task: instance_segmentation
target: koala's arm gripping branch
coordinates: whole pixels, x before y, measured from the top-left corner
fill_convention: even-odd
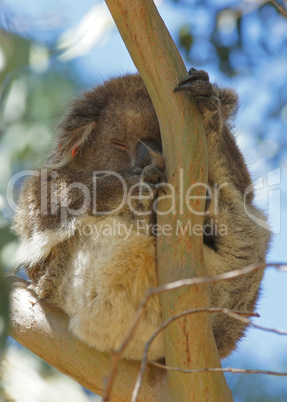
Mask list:
[[[172,228],[170,236],[158,236],[157,244],[158,256],[158,276],[160,285],[179,279],[196,276],[205,276],[203,260],[202,236],[190,236],[188,229],[185,234],[177,229],[187,225],[203,227],[203,216],[199,213],[191,213],[186,203],[188,190],[194,183],[207,183],[207,162],[206,141],[201,117],[196,107],[192,105],[187,95],[183,93],[175,95],[173,91],[179,81],[187,75],[186,69],[175,45],[158,13],[153,1],[139,0],[105,0],[131,56],[147,87],[156,111],[160,126],[167,178],[174,189],[173,205],[176,209],[175,213],[158,215],[158,225],[167,225]],[[172,324],[165,332],[164,336],[167,365],[175,367],[188,368],[221,367],[209,320],[206,314],[200,314],[185,317]],[[232,400],[228,387],[222,374],[189,375],[169,370],[166,393],[171,401],[200,400]],[[164,319],[185,309],[205,307],[209,306],[209,292],[207,287],[199,286],[166,294],[161,297],[161,302]],[[196,197],[187,200],[193,211],[204,212],[205,200],[199,197],[205,195],[205,187],[199,184],[191,195]],[[160,201],[158,206],[160,211],[168,211],[170,198],[166,197]]]
[[[68,317],[60,310],[53,307],[37,298],[33,291],[28,288],[29,283],[18,277],[11,276],[10,280],[12,285],[10,323],[10,334],[14,339],[62,372],[72,378],[86,388],[98,394],[103,396],[104,376],[108,376],[110,369],[110,358],[108,354],[102,354],[78,341],[68,330]],[[122,360],[119,366],[118,375],[115,381],[112,397],[112,401],[126,401],[130,399],[139,369],[139,363],[130,361]],[[163,391],[163,385],[166,373],[162,370],[150,366],[145,376],[139,401],[158,401]]]

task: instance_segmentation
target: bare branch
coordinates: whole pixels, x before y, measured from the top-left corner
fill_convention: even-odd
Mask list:
[[[61,311],[52,307],[48,304],[38,300],[32,291],[27,289],[29,283],[17,277],[11,275],[10,279],[14,286],[11,296],[11,335],[19,342],[65,374],[70,376],[87,388],[100,395],[104,393],[103,389],[102,378],[104,372],[109,373],[110,391],[112,386],[115,385],[114,400],[124,400],[131,393],[136,381],[136,375],[139,369],[139,363],[121,360],[121,354],[132,335],[143,313],[149,298],[161,292],[169,291],[180,286],[190,286],[201,281],[207,281],[212,282],[222,280],[229,280],[236,277],[247,274],[257,269],[263,269],[265,264],[254,264],[243,269],[219,275],[213,278],[196,278],[179,281],[149,291],[138,310],[133,324],[119,349],[112,354],[112,362],[119,374],[111,378],[111,373],[108,355],[102,354],[93,349],[89,348],[74,338],[68,330],[68,319]],[[151,373],[149,365],[149,371],[144,378],[144,387],[142,388],[140,400],[160,400],[160,394],[163,393],[164,376],[162,372]],[[263,327],[251,322],[242,315],[249,314],[240,312],[240,316],[235,312],[225,310],[221,312],[241,320],[256,328],[282,335],[287,335],[286,331]],[[205,369],[195,369],[190,372],[218,371],[242,373],[258,373],[274,375],[284,375],[284,373],[277,374],[269,371],[211,368]],[[278,270],[287,271],[287,264],[270,263],[265,266],[275,266]],[[220,309],[203,309],[208,313],[219,312]],[[151,376],[156,379],[152,387],[147,379]],[[194,309],[191,313],[200,312],[200,309]],[[172,316],[171,321],[177,318]],[[187,314],[190,312],[184,312],[180,314]],[[149,363],[156,366],[154,362]]]
[[[11,275],[9,279],[12,284],[10,322],[10,334],[15,340],[63,373],[72,378],[86,388],[99,395],[104,395],[103,377],[109,374],[110,368],[110,354],[99,353],[96,349],[89,347],[76,339],[68,329],[68,317],[60,310],[37,298],[33,291],[28,288],[29,283],[22,279]],[[114,384],[114,390],[110,400],[123,402],[130,399],[140,366],[139,362],[123,360],[118,365],[118,374]],[[141,400],[150,402],[159,401],[164,392],[165,379],[166,375],[163,370],[149,366],[148,373],[145,378]]]
[[[234,318],[238,319],[255,328],[258,329],[265,331],[274,333],[280,335],[287,335],[287,331],[283,330],[281,330],[265,327],[254,323],[244,317],[240,317],[236,316],[235,315],[233,311],[226,311],[226,314]]]
[[[265,4],[269,3],[273,4],[280,13],[282,15],[287,18],[287,10],[282,6],[275,0],[247,0],[239,3],[232,7],[222,10],[219,14],[223,13],[227,11],[230,11],[234,13],[236,18],[238,19],[251,13],[256,10],[257,10]]]
[[[161,293],[167,292],[182,287],[196,285],[202,283],[211,283],[233,279],[267,267],[274,267],[279,270],[283,271],[287,271],[287,264],[283,263],[260,263],[250,265],[244,268],[217,275],[213,277],[207,277],[184,279],[152,289],[149,289],[144,299],[138,309],[133,323],[125,338],[119,348],[112,352],[111,370],[107,381],[105,393],[105,401],[108,401],[116,376],[118,363],[119,365],[120,358],[127,344],[132,337],[139,322],[144,313],[147,304],[150,298]],[[215,310],[211,308],[209,309],[205,309],[206,312],[211,312]],[[247,320],[250,325],[260,328],[258,325],[251,323]],[[245,317],[238,316],[235,318],[245,320]],[[199,312],[200,308],[195,310],[191,312]],[[227,314],[228,309],[225,309],[225,313]],[[228,314],[231,314],[230,310]],[[272,331],[276,333],[276,330]],[[185,314],[186,312],[180,313]],[[141,369],[142,371],[142,364]]]
[[[287,10],[282,6],[275,0],[270,0],[270,1],[277,9],[280,13],[282,15],[287,18]]]
[[[141,363],[141,367],[134,389],[132,396],[132,402],[136,402],[142,382],[144,374],[146,369],[148,352],[152,342],[153,342],[157,335],[170,325],[173,322],[182,317],[186,315],[198,313],[212,313],[210,314],[219,313],[224,313],[226,314],[233,313],[233,317],[237,319],[240,315],[257,316],[258,318],[258,314],[249,312],[243,312],[235,310],[224,309],[220,308],[201,308],[199,309],[192,309],[184,311],[176,315],[171,317],[164,322],[153,334],[146,343],[145,346],[143,355]]]
[[[223,372],[235,374],[262,374],[278,376],[287,376],[287,372],[278,372],[262,370],[254,369],[249,369],[227,368],[215,368],[193,369],[184,369],[176,368],[164,365],[157,362],[150,361],[149,364],[150,364],[156,367],[168,370],[184,372],[182,373],[194,373],[215,372]]]
[[[259,315],[255,313],[242,311],[218,308],[207,308],[205,309],[191,309],[183,312],[172,317],[167,320],[157,329],[146,343],[141,364],[141,368],[136,382],[132,396],[132,402],[134,402],[137,400],[142,381],[148,360],[147,359],[149,349],[152,343],[158,334],[174,321],[185,315],[197,313],[223,313],[233,318],[241,321],[249,325],[258,329],[275,333],[281,335],[287,335],[287,331],[278,330],[265,327],[254,324],[248,319],[243,316],[249,316],[259,317]],[[218,371],[223,371],[228,370],[228,372],[237,373],[242,373],[242,372],[251,374],[269,374],[281,376],[286,376],[287,373],[282,373],[267,371],[236,369],[209,368],[201,369],[194,369],[190,370],[186,369],[174,368],[167,366],[165,366],[166,368],[182,372],[189,373],[199,372]],[[151,361],[148,362],[156,366],[164,368],[165,365],[158,365],[158,366]]]

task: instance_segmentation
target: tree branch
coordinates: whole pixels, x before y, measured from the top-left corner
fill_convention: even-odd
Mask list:
[[[270,1],[276,8],[280,13],[282,15],[287,18],[287,10],[282,6],[275,0],[270,0]]]
[[[97,394],[104,395],[102,377],[109,374],[111,383],[108,394],[108,400],[115,401],[125,401],[130,399],[137,375],[140,375],[141,391],[137,400],[150,401],[165,400],[165,384],[166,376],[163,370],[152,369],[151,365],[165,369],[187,373],[219,372],[250,373],[257,373],[257,370],[209,368],[195,369],[184,369],[177,367],[164,366],[154,362],[147,363],[147,371],[144,376],[144,369],[139,370],[139,363],[125,361],[121,361],[121,352],[131,337],[149,299],[161,293],[173,291],[180,287],[193,286],[200,283],[217,282],[233,279],[257,270],[272,266],[281,271],[287,271],[287,265],[283,263],[262,264],[253,264],[242,269],[220,274],[214,277],[191,278],[182,280],[149,290],[138,311],[134,322],[121,346],[116,352],[117,358],[115,362],[118,375],[111,378],[111,369],[108,356],[86,346],[72,336],[68,329],[68,317],[61,311],[38,299],[32,290],[28,289],[29,283],[19,277],[13,276],[8,277],[12,288],[11,297],[11,319],[10,332],[14,339],[62,372]],[[238,314],[234,315],[230,310],[210,308],[206,310],[209,314],[220,311],[243,321],[256,328],[282,335],[287,335],[286,331],[263,327],[250,322]],[[171,322],[177,319],[181,315],[202,312],[198,309],[191,311],[183,311],[179,315],[170,318],[157,329],[156,333],[162,330]],[[267,371],[260,371],[260,373],[285,376],[287,374]],[[146,370],[146,352],[141,364]],[[114,392],[111,397],[112,385]],[[241,315],[246,313],[240,311]]]
[[[260,374],[278,376],[283,377],[287,377],[287,372],[278,372],[266,370],[256,369],[245,369],[226,367],[228,368],[214,368],[198,369],[200,370],[195,369],[189,370],[181,369],[163,365],[163,364],[155,362],[149,362],[156,367],[162,368],[166,370],[179,371],[183,372],[184,373],[195,373],[202,372],[200,373],[213,372],[220,372],[236,374]]]
[[[12,286],[11,299],[10,328],[10,334],[15,340],[59,370],[79,383],[86,388],[99,395],[103,395],[104,384],[103,380],[110,370],[110,356],[99,352],[85,345],[74,337],[68,329],[68,317],[61,311],[38,299],[34,292],[28,288],[29,283],[22,279],[15,276],[9,277]],[[120,360],[117,377],[114,386],[111,401],[125,401],[130,400],[139,369],[140,363],[124,360]],[[149,366],[144,381],[139,401],[155,401],[159,400],[164,391],[165,374],[164,370]]]

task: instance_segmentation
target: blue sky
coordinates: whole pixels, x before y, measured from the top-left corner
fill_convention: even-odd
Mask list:
[[[261,56],[257,41],[259,27],[250,12],[251,25],[246,20],[246,28],[243,40],[249,43],[251,52],[257,52],[258,63],[254,65],[251,72],[247,72],[232,78],[224,76],[214,63],[203,64],[202,68],[207,69],[212,79],[236,88],[241,96],[241,106],[237,120],[237,136],[239,144],[243,150],[254,180],[268,172],[280,167],[281,177],[277,187],[270,187],[263,197],[259,195],[257,202],[263,208],[268,210],[268,201],[270,206],[269,222],[278,221],[278,212],[281,217],[281,232],[274,235],[268,258],[269,262],[287,262],[287,229],[284,225],[287,220],[287,170],[284,158],[275,163],[264,157],[282,146],[282,124],[274,117],[267,121],[264,117],[268,114],[276,102],[273,95],[280,90],[286,74],[286,53],[267,60]],[[78,2],[67,0],[25,0],[1,0],[0,23],[6,29],[13,27],[21,35],[32,38],[49,47],[55,46],[63,33],[77,26],[81,20],[92,7],[103,4],[102,1],[85,0]],[[103,36],[99,38],[87,53],[67,60],[84,87],[88,87],[110,76],[135,71],[134,66],[119,35],[114,27],[108,26]],[[278,362],[287,357],[287,337],[270,334],[250,328],[247,336],[232,357],[223,362],[224,366],[238,366],[242,360],[252,362],[251,367],[279,370]],[[287,300],[287,274],[277,272],[273,269],[268,269],[263,284],[262,294],[257,310],[262,317],[255,322],[266,326],[287,330],[287,316],[286,312]],[[188,6],[180,7],[170,1],[162,1],[159,5],[159,10],[172,35],[176,37],[179,27],[188,21],[193,24],[196,19],[201,18],[203,23],[193,25],[202,36],[203,47],[196,52],[208,52],[209,50],[204,39],[206,32],[201,28],[211,26],[212,13],[208,14],[199,6],[191,12]],[[265,31],[272,31],[270,46],[276,51],[279,41],[287,40],[284,32],[284,24],[281,22],[273,26],[271,21]],[[261,130],[263,124],[268,126],[268,142],[259,145],[253,133]],[[272,192],[275,188],[281,191],[281,207],[272,198]],[[232,3],[225,1],[215,1],[218,7]],[[241,63],[240,58],[234,54],[234,62]]]

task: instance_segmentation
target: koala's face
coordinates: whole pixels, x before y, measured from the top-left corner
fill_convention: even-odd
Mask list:
[[[129,104],[123,97],[122,102],[115,101],[105,107],[98,119],[95,125],[93,132],[76,160],[86,170],[96,170],[105,169],[120,172],[136,166],[143,168],[151,163],[150,153],[147,147],[157,152],[161,152],[161,143],[160,134],[155,113],[151,104],[145,106],[139,99],[135,105]],[[145,108],[141,110],[141,106]]]
[[[82,98],[75,102],[66,118],[62,124],[63,138],[59,140],[61,144],[66,141],[68,145],[67,155],[72,155],[73,145],[77,145],[77,136],[83,135],[87,137],[79,147],[69,162],[70,166],[76,169],[87,171],[109,170],[120,173],[134,167],[144,168],[152,163],[151,151],[161,153],[161,142],[159,126],[155,112],[149,96],[143,83],[139,76],[133,75],[111,80],[104,85],[84,94]],[[70,141],[75,136],[74,143]],[[88,129],[88,135],[84,132]],[[65,140],[69,136],[69,141]]]

